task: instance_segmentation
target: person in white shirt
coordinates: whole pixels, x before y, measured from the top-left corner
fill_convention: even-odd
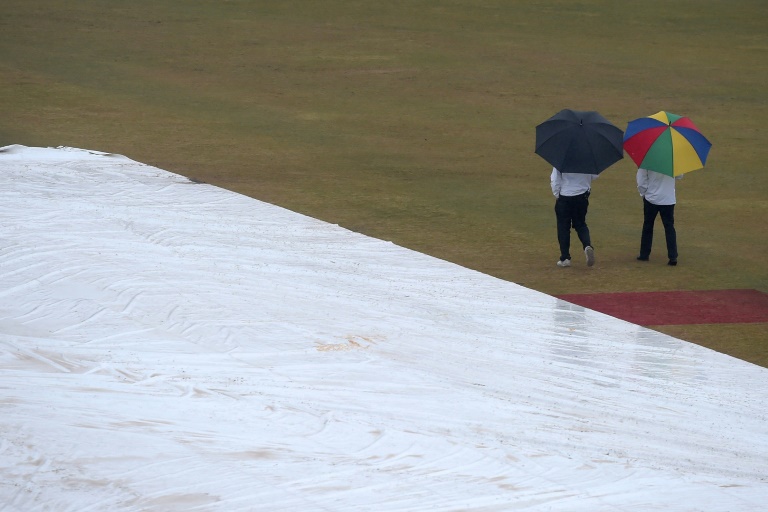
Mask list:
[[[599,175],[574,173],[561,173],[557,168],[553,168],[550,179],[552,192],[557,199],[555,205],[555,211],[557,223],[557,233],[560,250],[560,257],[557,263],[559,267],[571,267],[570,242],[570,229],[574,229],[583,246],[588,267],[594,265],[594,250],[592,246],[589,229],[586,223],[586,217],[589,203],[588,199],[591,191],[591,183]]]
[[[638,191],[643,198],[644,210],[644,220],[641,237],[640,253],[637,259],[641,261],[648,261],[651,253],[653,238],[653,232],[656,216],[660,215],[665,232],[668,260],[668,265],[675,266],[677,263],[678,253],[674,220],[674,208],[676,203],[675,184],[676,180],[682,179],[683,174],[674,178],[663,174],[641,168],[638,168],[636,179]]]

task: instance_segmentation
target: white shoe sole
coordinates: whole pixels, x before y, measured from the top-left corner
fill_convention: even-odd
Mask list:
[[[590,246],[589,246],[585,249],[586,261],[588,267],[589,267],[593,266],[595,261],[594,254],[594,249]]]

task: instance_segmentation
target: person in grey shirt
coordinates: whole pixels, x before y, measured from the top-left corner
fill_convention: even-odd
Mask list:
[[[589,230],[586,219],[589,203],[588,199],[591,192],[591,183],[599,175],[575,173],[561,173],[557,168],[553,168],[550,179],[552,192],[556,198],[555,211],[557,223],[557,235],[560,248],[560,257],[557,263],[559,267],[571,267],[570,242],[570,229],[574,229],[582,244],[586,258],[587,266],[594,266],[595,259]]]
[[[676,236],[676,230],[674,224],[674,209],[676,201],[675,181],[683,178],[683,174],[674,178],[663,174],[641,168],[638,168],[636,178],[638,191],[643,199],[644,209],[644,219],[641,237],[640,251],[637,261],[648,261],[651,253],[653,238],[654,225],[656,217],[660,215],[665,232],[668,260],[668,265],[673,266],[677,265],[678,252]]]

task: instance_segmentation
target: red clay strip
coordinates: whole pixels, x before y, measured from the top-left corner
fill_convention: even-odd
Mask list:
[[[658,325],[710,324],[721,323],[761,323],[768,322],[768,294],[753,289],[734,289],[726,290],[654,292],[639,292],[559,295],[560,299],[634,323],[645,326]]]

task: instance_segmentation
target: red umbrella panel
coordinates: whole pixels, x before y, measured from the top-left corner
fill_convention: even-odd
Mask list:
[[[663,111],[653,115],[630,121],[624,135],[623,148],[638,167],[672,176],[676,176],[704,167],[711,145],[689,118]]]

